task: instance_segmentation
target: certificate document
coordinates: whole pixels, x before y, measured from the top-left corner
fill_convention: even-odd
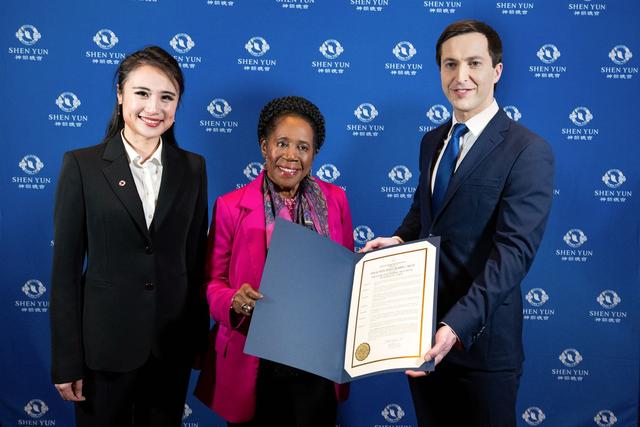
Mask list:
[[[434,362],[424,363],[423,356],[433,343],[438,271],[439,238],[435,237],[373,251],[365,254],[351,252],[342,246],[299,225],[277,218],[259,289],[265,298],[258,301],[252,314],[244,352],[252,355],[298,368],[340,383],[348,382],[355,378],[385,372],[409,369],[433,370]]]
[[[345,370],[353,377],[373,372],[394,369],[419,368],[424,362],[423,356],[431,346],[433,338],[434,276],[436,264],[436,248],[426,240],[413,243],[391,247],[366,254],[356,265],[354,274],[347,331],[345,362]]]

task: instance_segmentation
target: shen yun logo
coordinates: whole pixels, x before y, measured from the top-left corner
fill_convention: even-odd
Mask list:
[[[463,2],[459,0],[450,1],[432,0],[423,0],[423,6],[428,9],[428,12],[434,14],[445,14],[449,15],[451,14],[455,14],[459,8],[463,7]]]
[[[40,418],[46,414],[49,410],[49,408],[43,400],[39,399],[32,399],[25,405],[24,409],[25,413],[29,415],[32,418],[36,419]]]
[[[414,176],[409,169],[403,165],[396,165],[388,172],[387,177],[397,186],[380,186],[380,192],[386,195],[387,198],[400,199],[408,199],[412,198],[416,188],[412,186],[408,186],[404,185]]]
[[[385,63],[385,69],[389,71],[390,75],[405,76],[416,76],[418,72],[423,69],[423,64],[408,62],[413,59],[417,52],[413,44],[409,41],[399,41],[394,47],[391,52],[393,53],[394,57],[400,61],[395,63]]]
[[[305,10],[311,9],[309,8],[315,4],[315,0],[275,0],[275,2],[280,4],[283,9],[296,10]]]
[[[57,98],[55,103],[59,108],[65,112],[73,112],[81,105],[81,101],[79,99],[74,93],[70,92],[62,92]]]
[[[44,163],[35,155],[31,154],[28,154],[22,158],[18,165],[22,171],[29,175],[34,175],[39,173],[44,167]]]
[[[503,107],[503,110],[507,115],[510,119],[517,122],[518,121],[522,118],[522,115],[516,106],[510,105]]]
[[[213,116],[217,118],[223,118],[227,116],[232,110],[231,106],[229,104],[225,99],[220,98],[216,98],[211,101],[206,110]]]
[[[538,407],[529,407],[523,412],[522,417],[526,424],[532,426],[537,426],[541,424],[546,418],[546,416],[542,410]]]
[[[440,104],[435,104],[430,107],[427,111],[425,115],[430,120],[431,124],[418,125],[418,132],[422,134],[430,131],[434,129],[439,125],[444,124],[451,116],[448,110],[444,105]]]
[[[119,41],[118,37],[116,35],[112,30],[108,29],[101,29],[94,35],[93,40],[97,46],[104,50],[108,50],[114,47]]]
[[[21,26],[16,32],[16,38],[23,44],[27,46],[31,46],[35,44],[42,38],[41,34],[35,26],[28,24]]]
[[[41,281],[35,279],[31,279],[26,282],[21,289],[26,296],[32,299],[37,299],[43,295],[46,291],[46,287],[42,283]]]
[[[579,16],[598,17],[606,11],[606,4],[604,3],[606,0],[595,1],[589,0],[583,0],[579,3],[568,3],[568,10],[573,12],[573,16]]]
[[[15,34],[16,38],[23,46],[8,47],[8,52],[15,60],[34,61],[42,61],[48,54],[48,49],[44,48],[38,48],[34,46],[42,37],[42,35],[34,25],[26,24],[18,28]]]
[[[618,65],[623,65],[627,63],[633,56],[630,50],[627,46],[623,45],[618,45],[613,47],[611,51],[609,52],[608,56],[611,60],[613,62]]]
[[[587,237],[583,231],[579,229],[570,229],[563,237],[563,241],[569,246],[573,248],[577,248],[581,246],[588,240]]]
[[[588,240],[586,234],[580,229],[575,228],[569,230],[563,235],[562,239],[569,248],[556,249],[555,254],[557,256],[564,262],[587,262],[589,258],[593,256],[594,252],[589,249],[580,249]]]
[[[638,67],[627,65],[628,63],[633,57],[631,50],[625,45],[616,45],[608,52],[608,58],[613,62],[614,66],[608,65],[602,66],[600,72],[608,79],[630,80],[640,71]]]
[[[574,367],[581,363],[584,359],[577,349],[570,348],[566,349],[560,354],[559,359],[562,363],[564,365],[568,367]]]
[[[552,375],[554,375],[558,381],[582,382],[589,374],[589,370],[585,369],[574,369],[583,361],[583,357],[577,349],[573,348],[567,348],[560,354],[558,358],[565,367],[558,369],[555,368],[551,370]]]
[[[184,33],[178,33],[169,42],[172,48],[178,53],[186,53],[190,51],[195,45],[195,43],[192,38],[188,34]]]
[[[545,304],[549,300],[549,296],[544,289],[540,288],[533,288],[527,293],[526,298],[529,304],[535,307],[539,307]]]
[[[354,229],[353,234],[354,240],[359,244],[363,246],[369,241],[373,239],[375,236],[371,228],[366,225],[359,225]]]
[[[583,106],[578,106],[570,113],[569,117],[571,121],[574,125],[582,127],[586,125],[593,119],[593,115],[588,108]]]
[[[350,4],[354,6],[356,11],[361,12],[382,12],[385,8],[385,7],[389,6],[389,0],[350,0]]]
[[[338,179],[341,175],[341,174],[336,166],[332,164],[324,164],[316,171],[316,176],[323,181],[328,183],[332,183]]]
[[[319,49],[323,56],[328,59],[335,59],[339,57],[344,51],[344,49],[338,40],[332,39],[328,39],[323,42]]]
[[[259,36],[255,36],[250,38],[245,45],[245,49],[253,56],[258,57],[262,56],[267,53],[270,48],[270,46],[264,38]]]
[[[269,51],[271,47],[265,38],[258,36],[253,36],[244,44],[244,48],[252,57],[238,58],[237,60],[237,64],[242,66],[243,71],[258,72],[268,72],[277,65],[276,59],[271,59],[261,58]]]
[[[197,65],[202,63],[202,56],[184,55],[184,54],[188,53],[194,48],[196,44],[188,33],[177,33],[169,42],[170,46],[180,55],[174,55],[174,57],[179,64],[180,67],[186,69],[195,69]]]
[[[48,115],[48,120],[52,122],[57,127],[73,127],[78,128],[83,126],[88,120],[88,116],[83,114],[68,114],[52,113]],[[58,107],[61,110],[65,113],[74,113],[80,106],[82,104],[79,98],[72,92],[62,92],[56,99],[55,103]]]
[[[621,299],[615,291],[609,289],[601,292],[596,299],[599,304],[604,308],[608,309],[612,309],[616,307],[621,301]]]
[[[354,112],[354,114],[360,122],[367,123],[373,121],[377,117],[379,113],[373,104],[369,103],[363,103],[358,106]]]
[[[624,203],[632,197],[632,190],[623,190],[619,188],[628,180],[620,169],[608,169],[601,178],[602,181],[609,189],[602,190],[598,189],[594,190],[594,196],[600,199],[598,201],[605,202]]]
[[[381,414],[387,422],[396,423],[402,419],[405,415],[405,413],[401,406],[395,403],[387,404],[383,410],[382,410]]]
[[[28,299],[16,300],[13,305],[21,312],[26,313],[46,313],[48,310],[48,305],[49,303],[47,299],[39,300],[45,294],[47,290],[41,281],[34,279],[30,279],[24,283],[20,289],[22,292]]]
[[[101,49],[97,50],[87,50],[84,55],[88,59],[90,59],[92,64],[113,65],[118,63],[126,57],[125,53],[123,52],[112,51],[112,49],[120,40],[112,30],[105,28],[98,30],[91,40]]]
[[[560,51],[555,45],[551,44],[545,44],[537,51],[536,55],[543,63],[547,64],[551,64],[555,62],[561,55]]]
[[[555,79],[560,78],[561,74],[565,73],[567,70],[566,66],[553,65],[561,55],[561,51],[553,44],[545,44],[536,51],[536,55],[541,62],[546,65],[535,65],[529,66],[529,71],[534,74],[534,78],[544,78]]]
[[[534,2],[496,2],[496,8],[504,15],[509,15],[524,16],[534,9]]]
[[[546,321],[550,318],[555,315],[555,310],[552,308],[542,308],[549,300],[550,298],[546,291],[541,288],[533,288],[526,294],[525,298],[532,307],[523,307],[523,319],[526,320],[537,321],[535,320]]]
[[[608,188],[617,188],[621,186],[626,182],[626,178],[622,171],[618,169],[610,169],[602,176],[602,180]]]
[[[235,128],[239,127],[239,123],[237,121],[229,120],[220,120],[225,118],[232,112],[232,108],[226,100],[222,98],[214,98],[208,105],[206,109],[215,120],[200,120],[199,125],[205,128],[206,132],[221,133],[225,133],[230,134]]]
[[[621,297],[612,289],[605,289],[596,298],[596,300],[603,309],[589,310],[588,314],[595,322],[600,323],[619,324],[628,317],[628,313],[625,311],[620,311],[614,310],[622,301]]]
[[[339,41],[334,39],[326,39],[317,50],[329,61],[322,60],[318,61],[312,61],[311,65],[318,73],[325,74],[343,74],[345,70],[350,68],[350,62],[342,60],[335,60],[343,54],[345,50]]]
[[[397,43],[393,49],[392,52],[396,58],[402,61],[407,61],[413,58],[417,52],[412,43],[408,41],[402,41]]]
[[[384,131],[384,125],[380,124],[372,124],[370,123],[380,115],[374,104],[366,102],[368,103],[361,103],[354,111],[354,115],[362,124],[347,124],[347,130],[351,132],[352,136],[367,137],[377,137],[380,133]]]
[[[244,168],[243,173],[248,180],[251,181],[258,177],[258,176],[262,171],[264,167],[262,163],[255,162],[251,162]]]
[[[388,174],[388,176],[395,184],[402,185],[409,181],[413,175],[407,167],[403,165],[394,166]]]
[[[193,411],[189,406],[189,405],[185,403],[183,413],[182,419],[184,420],[188,418],[193,412]]]
[[[593,120],[594,116],[590,110],[590,109],[584,106],[578,106],[572,110],[568,117],[575,127],[568,128],[564,128],[561,130],[561,134],[566,136],[566,140],[581,141],[592,141],[599,133],[599,128],[587,127],[588,124]]]
[[[600,411],[595,415],[593,419],[596,424],[600,427],[608,427],[612,426],[617,423],[618,419],[612,411],[607,409],[605,409]]]
[[[443,104],[437,104],[430,107],[426,114],[430,121],[438,125],[445,123],[451,116],[448,110]]]
[[[17,184],[19,189],[43,190],[47,184],[51,183],[51,177],[36,176],[41,172],[45,165],[40,159],[39,157],[33,154],[27,154],[17,164],[19,168],[23,171],[26,176],[13,176],[11,179],[12,182]]]

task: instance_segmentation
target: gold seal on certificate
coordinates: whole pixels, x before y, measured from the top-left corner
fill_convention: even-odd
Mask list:
[[[355,354],[355,356],[358,361],[362,361],[366,359],[370,353],[370,346],[369,344],[365,342],[366,343],[361,343],[357,348]]]

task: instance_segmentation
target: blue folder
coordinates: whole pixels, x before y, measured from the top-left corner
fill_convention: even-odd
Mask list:
[[[244,350],[248,354],[304,370],[339,383],[349,382],[353,379],[344,369],[344,362],[347,327],[352,286],[355,265],[365,255],[352,252],[331,240],[292,222],[277,218],[259,290],[265,297],[255,305]],[[420,370],[433,370],[433,361],[422,365]],[[439,238],[429,238],[429,242],[439,247]]]

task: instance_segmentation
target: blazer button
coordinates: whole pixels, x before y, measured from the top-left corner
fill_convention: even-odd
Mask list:
[[[145,245],[145,253],[148,254],[153,254],[154,250],[153,252],[153,247],[151,245],[147,245],[146,247]]]
[[[150,283],[145,283],[144,286],[145,290],[146,290],[150,291],[154,289],[154,284],[149,282]]]

